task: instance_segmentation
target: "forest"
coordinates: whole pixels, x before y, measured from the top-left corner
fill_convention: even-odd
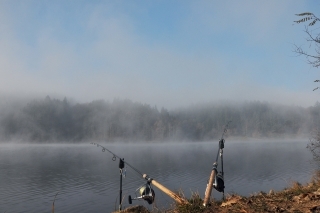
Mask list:
[[[33,142],[38,143],[61,142],[70,142],[74,143],[92,141],[117,142],[115,141],[128,142],[179,141],[206,141],[220,138],[227,122],[232,121],[226,136],[245,138],[284,138],[309,137],[313,131],[317,131],[320,121],[320,105],[318,101],[314,106],[306,107],[280,105],[257,101],[238,103],[225,102],[217,103],[198,104],[169,111],[165,108],[157,109],[157,107],[128,100],[115,99],[111,102],[98,100],[87,103],[74,103],[67,100],[52,99],[48,96],[43,99],[34,99],[22,104],[15,104],[5,103],[0,106],[0,142]]]

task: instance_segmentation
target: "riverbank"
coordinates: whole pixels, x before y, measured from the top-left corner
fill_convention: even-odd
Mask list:
[[[174,204],[172,209],[170,209],[163,211],[155,210],[151,211],[160,213],[164,212],[169,213],[208,213],[212,212],[227,213],[243,213],[266,212],[274,212],[315,213],[320,213],[320,170],[313,177],[311,181],[306,185],[302,185],[297,182],[293,183],[289,188],[276,192],[271,190],[269,193],[261,192],[255,194],[247,197],[241,196],[235,194],[227,196],[225,200],[216,202],[212,201],[210,206],[206,208],[202,206],[203,201],[198,194],[193,194],[189,201],[192,205],[182,205]],[[126,213],[149,213],[149,211],[140,205],[135,207],[131,207],[121,212]]]

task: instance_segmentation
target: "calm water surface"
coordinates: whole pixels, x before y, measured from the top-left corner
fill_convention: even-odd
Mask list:
[[[80,145],[0,145],[0,213],[45,212],[50,213],[53,199],[56,193],[59,192],[55,204],[55,213],[102,212],[111,212],[118,208],[119,186],[119,176],[118,159],[114,162],[110,153],[101,151],[101,149],[89,144]],[[306,148],[307,140],[290,142],[277,141],[253,142],[232,142],[226,141],[224,152],[225,188],[226,193],[237,193],[243,195],[249,195],[259,191],[280,190],[290,185],[293,180],[305,183],[309,181],[316,166],[312,164],[312,156]],[[197,192],[203,197],[207,182],[218,151],[218,142],[210,142],[206,143],[177,143],[155,144],[102,144],[118,155],[123,157],[132,165],[142,172],[147,174],[171,190],[182,190],[188,198],[192,192]],[[129,206],[127,199],[128,195],[135,196],[135,190],[145,182],[133,169],[127,168],[126,177],[123,181],[124,208]],[[170,206],[173,200],[154,187],[156,195],[156,207],[161,209]],[[152,210],[153,205],[149,205],[144,201],[133,201],[133,204],[141,204]],[[216,191],[212,191],[215,198],[220,199],[222,195]]]

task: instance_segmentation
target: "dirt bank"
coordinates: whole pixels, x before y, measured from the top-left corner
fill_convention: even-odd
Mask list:
[[[226,213],[244,213],[267,212],[315,213],[320,213],[320,170],[314,176],[311,182],[305,185],[302,185],[298,183],[293,183],[291,187],[278,192],[270,191],[269,193],[261,192],[248,197],[245,197],[237,195],[230,195],[223,201],[216,202],[212,201],[210,206],[206,208],[202,206],[203,201],[198,194],[195,194],[189,199],[190,205],[177,205],[173,204],[174,208],[162,211],[155,209],[151,211],[160,213],[164,212],[169,213],[198,213],[202,212],[207,213],[213,212]],[[135,206],[137,207],[132,207],[120,212],[131,213],[145,213],[150,212],[142,206]]]

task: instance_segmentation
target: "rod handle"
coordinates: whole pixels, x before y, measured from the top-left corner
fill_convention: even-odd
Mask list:
[[[207,183],[207,188],[206,188],[204,201],[203,206],[208,206],[208,204],[210,200],[212,190],[214,181],[215,179],[216,171],[214,168],[211,172],[208,184]]]
[[[145,174],[144,173],[143,178],[148,180],[149,181],[156,187],[169,196],[174,199],[177,203],[181,204],[185,204],[190,203],[187,200],[181,197],[177,194],[173,192],[158,182],[153,179],[147,177],[149,176]]]

